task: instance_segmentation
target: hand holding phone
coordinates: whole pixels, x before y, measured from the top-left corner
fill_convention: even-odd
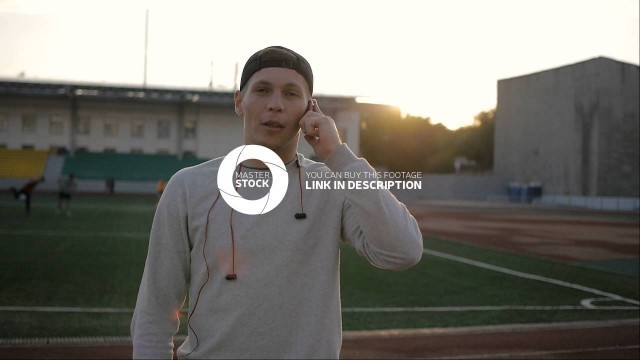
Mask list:
[[[307,111],[300,120],[299,125],[306,141],[310,144],[318,158],[324,160],[342,143],[340,139],[339,134],[334,121],[331,117],[324,115],[319,107],[316,99],[313,99],[308,102]]]

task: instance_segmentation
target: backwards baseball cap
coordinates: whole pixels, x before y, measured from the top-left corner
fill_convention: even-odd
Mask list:
[[[281,46],[270,46],[255,53],[248,59],[243,69],[240,85],[240,91],[245,86],[253,74],[262,69],[272,67],[288,68],[298,72],[307,82],[311,95],[313,92],[313,75],[311,67],[306,59],[292,50]]]

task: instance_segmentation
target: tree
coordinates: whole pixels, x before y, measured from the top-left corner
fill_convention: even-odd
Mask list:
[[[474,124],[470,126],[462,128],[456,131],[457,141],[457,154],[464,156],[471,160],[475,160],[477,164],[477,170],[484,171],[492,170],[493,166],[494,133],[495,115],[496,111],[493,109],[485,112],[481,112],[474,117]]]
[[[398,108],[384,105],[360,104],[362,126],[361,137],[361,150],[363,155],[372,165],[385,167],[392,171],[419,171],[431,173],[450,173],[454,171],[454,159],[458,156],[464,156],[477,162],[477,169],[482,171],[491,170],[493,165],[493,134],[495,114],[495,110],[484,111],[475,116],[475,121],[473,125],[452,131],[440,124],[433,125],[429,118],[409,116],[402,117]]]

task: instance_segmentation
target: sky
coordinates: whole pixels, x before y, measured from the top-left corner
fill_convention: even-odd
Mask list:
[[[495,108],[497,101],[497,81],[579,62],[601,56],[639,65],[639,0],[395,0],[255,1],[71,0],[0,0],[0,78],[39,81],[82,82],[142,86],[145,72],[145,12],[149,10],[147,54],[147,87],[208,88],[211,81],[215,90],[233,90],[236,83],[236,63],[240,72],[249,55],[272,44],[286,46],[302,54],[311,63],[314,73],[314,92],[321,95],[354,96],[369,102],[380,102],[400,106],[403,113],[426,117],[451,129],[472,124],[475,114]]]

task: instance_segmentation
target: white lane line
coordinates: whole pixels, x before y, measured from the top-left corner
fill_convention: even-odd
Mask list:
[[[72,206],[73,209],[83,209],[106,210],[123,211],[140,212],[155,211],[155,205],[133,205],[107,203],[103,204],[96,203],[92,204],[86,203],[74,203]],[[23,201],[0,201],[0,207],[24,208]],[[48,208],[55,209],[57,205],[54,203],[32,203],[31,208]]]
[[[342,312],[356,312],[379,313],[414,312],[461,312],[484,311],[556,311],[579,310],[638,310],[640,308],[636,306],[619,306],[593,307],[573,306],[569,305],[565,306],[508,306],[471,306],[449,307],[392,307],[370,308],[360,308],[356,307],[350,308],[343,308]]]
[[[13,312],[36,312],[59,313],[133,313],[133,309],[129,308],[121,308],[99,307],[63,307],[41,306],[0,306],[0,311]]]
[[[106,232],[84,231],[47,230],[22,230],[0,229],[0,235],[22,235],[45,236],[81,237],[99,237],[122,238],[148,238],[149,234],[147,233],[121,232]]]
[[[532,351],[501,353],[473,354],[453,356],[438,357],[434,358],[430,357],[426,357],[425,359],[444,359],[448,360],[459,359],[484,359],[507,358],[525,358],[529,359],[542,358],[546,355],[554,355],[578,353],[589,352],[599,352],[619,350],[628,350],[640,348],[640,345],[629,345],[625,346],[618,346],[602,347],[586,348],[564,349],[552,350]]]
[[[484,311],[564,311],[587,310],[591,311],[604,310],[638,310],[638,307],[630,306],[613,306],[591,307],[591,308],[580,306],[461,306],[459,307],[349,307],[341,309],[343,313],[391,313],[414,312],[461,312]],[[0,306],[0,312],[36,312],[59,313],[133,313],[134,309],[130,308],[88,307],[65,307],[43,306]],[[182,309],[181,312],[187,312],[187,309]]]
[[[640,305],[640,302],[636,300],[627,298],[621,296],[596,289],[564,281],[518,271],[474,260],[437,251],[433,250],[424,249],[423,252],[430,255],[470,265],[522,278],[549,283],[590,293],[621,301],[627,302],[636,305]]]

